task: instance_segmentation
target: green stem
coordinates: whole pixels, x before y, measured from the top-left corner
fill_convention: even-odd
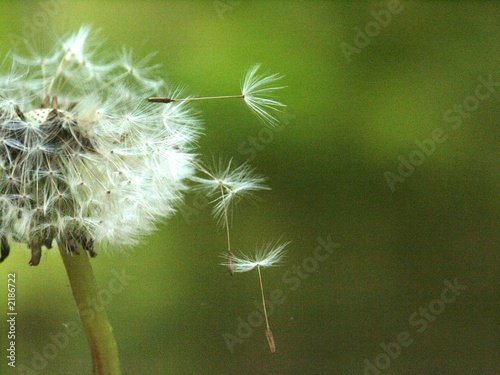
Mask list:
[[[107,314],[99,298],[97,285],[90,262],[90,258],[86,250],[81,250],[78,254],[67,251],[63,244],[59,243],[60,252],[63,260],[73,293],[82,321],[83,328],[88,340],[90,346],[93,364],[93,375],[121,375],[117,346],[113,334],[112,328],[109,322]],[[88,312],[90,307],[91,313]],[[91,303],[89,307],[89,300]]]

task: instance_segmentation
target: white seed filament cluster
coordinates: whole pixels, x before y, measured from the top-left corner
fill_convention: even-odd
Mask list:
[[[76,251],[79,245],[95,256],[94,244],[133,244],[140,236],[152,231],[154,221],[172,214],[184,188],[184,181],[194,173],[191,147],[198,134],[197,120],[182,102],[159,106],[147,102],[145,98],[165,89],[163,82],[152,76],[152,69],[147,66],[149,58],[134,63],[130,52],[125,50],[115,57],[105,60],[98,58],[102,53],[89,37],[90,28],[83,27],[76,33],[59,41],[51,54],[25,57],[11,55],[12,64],[8,73],[0,76],[0,179],[1,261],[9,254],[8,239],[26,243],[32,252],[31,265],[39,264],[42,245],[50,248],[54,240],[61,242],[71,251]]]

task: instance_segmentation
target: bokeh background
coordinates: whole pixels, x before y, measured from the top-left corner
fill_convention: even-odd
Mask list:
[[[266,295],[280,289],[286,300],[274,307],[270,319],[278,350],[270,354],[262,325],[253,328],[242,341],[228,346],[223,335],[246,334],[237,326],[258,310],[259,292],[256,272],[230,277],[220,263],[225,246],[225,232],[210,218],[210,210],[198,196],[187,195],[185,208],[140,245],[125,252],[103,252],[93,263],[99,285],[105,290],[117,273],[128,275],[122,292],[106,295],[108,312],[116,333],[124,374],[377,374],[498,374],[500,370],[499,309],[499,83],[500,3],[493,1],[392,2],[382,1],[335,2],[331,1],[47,1],[0,1],[0,59],[24,36],[40,43],[89,23],[99,30],[107,49],[116,50],[125,45],[133,48],[137,56],[158,52],[153,61],[162,64],[160,75],[175,87],[180,86],[193,95],[239,94],[241,80],[249,66],[261,62],[266,70],[285,74],[280,98],[288,107],[280,130],[265,129],[240,102],[208,102],[196,106],[205,121],[205,134],[200,141],[200,154],[208,160],[222,156],[242,163],[250,158],[259,173],[266,175],[272,190],[261,194],[258,202],[237,207],[232,226],[234,247],[249,253],[259,244],[280,239],[291,242],[284,265],[263,272]],[[28,267],[29,252],[17,246],[0,268],[0,314],[6,314],[7,273],[17,273],[17,365],[44,367],[35,374],[90,374],[89,350],[83,334],[73,337],[45,363],[39,357],[66,326],[79,323],[65,271],[56,249],[44,253],[40,267]],[[412,156],[420,164],[391,190],[385,172],[397,175],[400,162]],[[383,355],[381,344],[395,342],[402,331],[409,332],[412,342],[391,358]],[[435,129],[442,129],[445,139],[420,161],[417,143],[431,139]],[[446,280],[466,286],[452,303],[439,304]],[[311,261],[320,238],[339,245],[326,260]],[[1,320],[1,374],[25,373],[6,366],[6,315]],[[395,3],[397,11],[377,33],[373,12],[385,12]],[[353,54],[345,54],[345,48],[356,47],[357,32],[366,28],[374,35]],[[493,81],[486,99],[473,99],[481,78]],[[413,314],[433,307],[426,329]],[[467,108],[458,116],[456,106]]]

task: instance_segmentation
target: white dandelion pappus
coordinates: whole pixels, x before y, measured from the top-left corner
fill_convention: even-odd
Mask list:
[[[144,98],[154,94],[164,86],[164,82],[153,76],[154,69],[148,65],[150,56],[135,63],[130,51],[124,49],[116,59],[100,58],[102,52],[92,35],[90,27],[83,26],[79,31],[60,40],[48,55],[34,54],[28,57],[11,54],[12,65],[8,73],[0,76],[0,216],[1,262],[9,255],[8,239],[26,243],[32,252],[31,265],[39,264],[42,245],[50,249],[54,240],[62,244],[70,251],[76,251],[79,244],[94,257],[94,244],[128,245],[136,243],[139,238],[153,230],[155,221],[171,215],[180,201],[187,181],[194,173],[192,148],[199,134],[199,120],[180,103],[161,107],[150,104]]]
[[[275,91],[285,88],[283,86],[274,86],[283,77],[278,74],[268,75],[270,74],[257,73],[260,67],[259,63],[249,70],[242,85],[242,94],[245,102],[254,113],[265,125],[272,126],[278,125],[279,121],[276,116],[285,106],[285,105],[272,98]]]
[[[246,272],[250,271],[257,267],[271,267],[279,265],[284,257],[285,249],[289,242],[281,244],[273,244],[271,243],[259,249],[253,257],[246,255],[233,256],[232,261],[233,269],[235,273]]]
[[[215,203],[212,213],[217,220],[227,226],[228,224],[225,219],[231,209],[239,200],[244,198],[251,199],[257,191],[270,190],[265,184],[266,178],[255,173],[253,169],[246,163],[240,165],[236,167],[233,166],[233,161],[232,159],[225,163],[220,159],[218,164],[214,163],[213,167],[207,167],[200,164],[197,165],[198,169],[209,178],[196,176],[191,178],[195,182],[199,183],[198,189],[205,190],[209,197],[213,198],[212,203]]]

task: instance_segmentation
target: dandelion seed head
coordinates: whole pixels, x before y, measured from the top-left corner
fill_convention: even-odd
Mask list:
[[[49,54],[9,55],[11,66],[3,76],[0,72],[0,213],[1,262],[8,254],[8,238],[27,244],[32,252],[31,264],[38,264],[42,246],[49,248],[54,240],[65,244],[69,250],[80,245],[93,254],[94,245],[131,245],[154,229],[157,220],[171,215],[180,202],[188,180],[194,173],[192,148],[197,140],[200,124],[197,117],[182,103],[155,107],[144,99],[166,85],[155,76],[156,66],[150,64],[152,55],[136,61],[130,50],[123,49],[117,58],[102,50],[90,27],[84,26],[77,32],[59,40]]]

